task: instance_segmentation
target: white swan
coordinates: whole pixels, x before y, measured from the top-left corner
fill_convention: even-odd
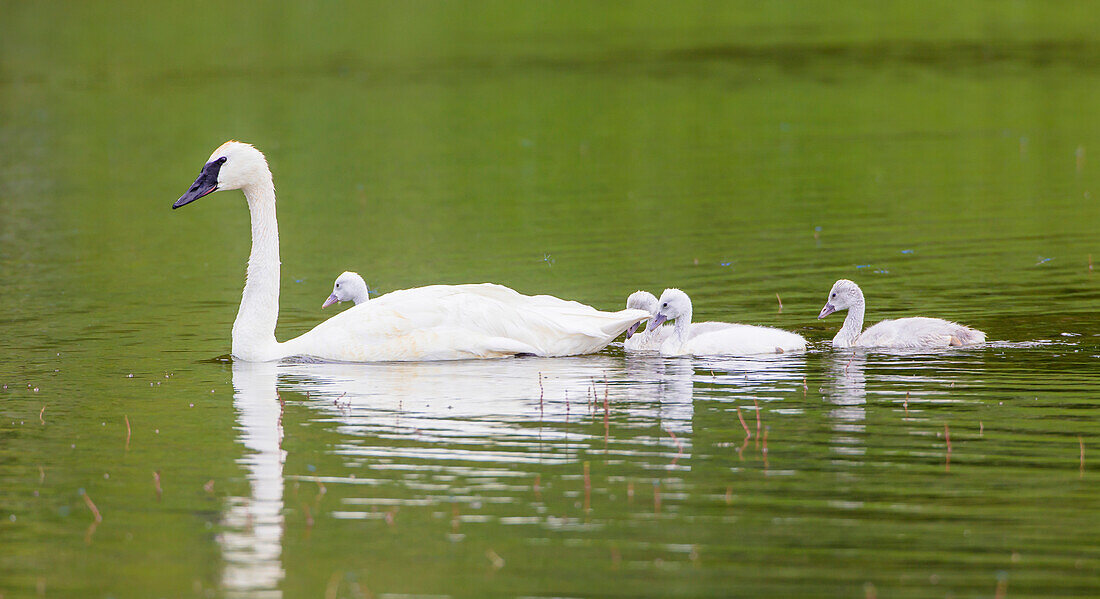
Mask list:
[[[663,343],[674,333],[675,327],[670,324],[664,324],[652,330],[647,328],[640,333],[636,332],[642,323],[638,323],[627,329],[624,347],[625,351],[658,351]],[[650,313],[652,319],[657,317],[659,303],[658,298],[649,292],[643,291],[637,291],[627,297],[627,308],[644,310]],[[690,331],[694,334],[722,329],[725,323],[705,322],[703,323],[690,323]]]
[[[293,357],[330,361],[364,362],[377,361],[413,361],[504,357],[522,354],[557,357],[597,352],[632,325],[650,316],[641,310],[604,312],[580,303],[547,296],[525,296],[509,288],[492,284],[430,286],[392,292],[337,314],[299,337],[280,344],[275,337],[279,308],[280,263],[275,191],[271,174],[263,154],[248,144],[230,141],[217,148],[203,167],[193,186],[172,205],[176,209],[217,190],[242,189],[251,215],[252,243],[242,301],[232,330],[232,356],[243,361],[270,361]]]
[[[665,320],[675,320],[674,331],[660,346],[661,355],[738,355],[780,353],[806,350],[806,341],[801,335],[775,328],[739,324],[711,322],[691,324],[692,304],[687,294],[678,289],[666,289],[658,301],[658,313],[650,321],[648,330],[657,330]]]
[[[641,332],[636,332],[642,323],[638,322],[627,329],[623,348],[627,351],[657,351],[663,342],[673,332],[673,328],[670,324],[651,330],[647,328]],[[651,293],[639,290],[628,296],[626,304],[627,309],[638,309],[646,311],[652,318],[656,317],[658,310],[658,298]]]
[[[346,271],[336,279],[332,292],[321,306],[322,310],[333,304],[346,301],[351,301],[354,305],[358,305],[369,300],[369,291],[367,285],[362,277],[358,273]]]
[[[832,341],[834,347],[843,348],[853,347],[918,348],[930,348],[979,344],[985,342],[986,336],[984,332],[947,320],[923,317],[911,317],[883,321],[862,331],[865,309],[864,293],[855,282],[843,278],[836,282],[831,289],[829,297],[818,318],[822,319],[838,310],[849,310],[842,327]]]

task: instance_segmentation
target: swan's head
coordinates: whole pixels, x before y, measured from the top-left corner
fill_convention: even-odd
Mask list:
[[[674,320],[680,316],[689,315],[692,311],[692,307],[690,299],[686,293],[678,289],[672,288],[665,290],[658,301],[657,312],[655,316],[651,319],[647,331],[653,331],[667,320]]]
[[[361,303],[369,298],[369,293],[368,288],[363,278],[357,273],[346,271],[339,276],[335,281],[332,293],[320,307],[326,308],[336,303],[346,301],[352,301],[356,304]]]
[[[202,168],[198,177],[192,186],[173,205],[173,209],[181,207],[215,191],[245,188],[258,183],[270,182],[270,172],[264,155],[250,144],[234,141],[229,141],[216,149]]]
[[[819,314],[818,318],[822,319],[834,312],[847,309],[861,301],[863,296],[861,291],[857,284],[852,281],[845,279],[841,279],[836,282],[831,289],[826,303]]]
[[[628,296],[626,304],[627,309],[638,309],[643,310],[654,316],[658,313],[658,299],[652,294],[646,291],[637,291]],[[638,322],[626,330],[626,338],[630,338],[637,330],[640,326],[642,322]]]

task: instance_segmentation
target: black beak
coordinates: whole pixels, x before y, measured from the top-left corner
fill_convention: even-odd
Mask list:
[[[207,163],[203,168],[195,182],[188,191],[184,194],[173,204],[172,208],[177,209],[217,190],[218,175],[221,167],[225,160],[224,158],[220,158]]]

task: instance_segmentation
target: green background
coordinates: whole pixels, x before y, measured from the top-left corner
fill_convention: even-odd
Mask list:
[[[416,2],[401,3],[0,2],[0,384],[0,592],[9,597],[663,596],[994,597],[1095,596],[1100,585],[1100,481],[1089,466],[1100,445],[1092,404],[1100,387],[1098,303],[1100,194],[1100,14],[1090,2]],[[806,356],[717,361],[625,356],[618,347],[589,358],[472,364],[252,367],[224,362],[248,253],[248,216],[238,192],[216,194],[174,213],[170,209],[214,148],[231,137],[253,143],[269,157],[279,195],[283,272],[279,339],[299,334],[328,315],[318,309],[340,271],[356,270],[379,292],[427,284],[489,281],[613,309],[636,289],[684,288],[694,299],[696,317],[797,329],[814,344]],[[959,320],[987,331],[994,344],[932,355],[834,352],[828,345],[841,320],[815,318],[834,279],[858,280],[868,297],[868,320],[920,314]],[[754,429],[757,405],[768,434],[766,454]],[[94,532],[82,489],[104,515]],[[745,450],[738,409],[754,433]],[[585,509],[584,463],[590,468],[589,509]]]

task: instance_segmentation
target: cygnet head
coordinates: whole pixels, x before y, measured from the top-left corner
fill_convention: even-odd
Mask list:
[[[831,288],[827,302],[819,314],[818,318],[822,319],[836,311],[846,310],[853,306],[863,302],[863,294],[857,284],[850,280],[844,279],[840,279]]]
[[[656,317],[658,309],[658,299],[651,293],[639,290],[631,294],[628,298],[626,304],[627,309],[636,309],[643,310]],[[642,322],[638,322],[626,330],[626,338],[629,339],[637,330],[640,326]]]
[[[692,311],[692,307],[690,299],[686,293],[678,289],[670,288],[664,291],[658,301],[658,311],[655,317],[651,319],[647,330],[652,331],[662,324],[667,320],[674,320],[679,317],[687,315],[689,318]]]
[[[215,150],[202,168],[198,177],[192,186],[173,205],[173,209],[179,208],[215,191],[247,188],[252,185],[271,181],[271,175],[264,155],[250,144],[234,141],[228,141]]]
[[[357,273],[346,271],[339,276],[335,281],[332,293],[325,301],[321,307],[326,308],[336,303],[346,301],[352,301],[357,305],[366,301],[369,299],[369,292],[366,284],[363,278]]]

